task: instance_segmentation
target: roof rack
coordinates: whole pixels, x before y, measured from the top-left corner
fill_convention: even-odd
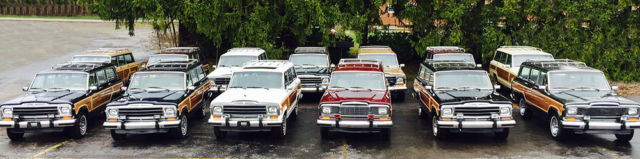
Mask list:
[[[427,63],[432,66],[436,69],[438,70],[447,69],[476,69],[477,66],[474,63],[460,60],[447,60],[437,61],[429,60]]]
[[[358,48],[391,48],[389,46],[379,45],[370,45],[366,46],[361,46]]]
[[[247,62],[244,64],[244,68],[258,68],[271,69],[275,69],[279,67],[282,67],[290,63],[289,61],[285,60],[254,60],[256,61],[251,61]]]
[[[557,59],[553,60],[530,60],[524,61],[530,63],[533,65],[541,67],[561,67],[565,66],[580,67],[589,67],[584,62],[572,60],[570,59]]]
[[[370,69],[382,71],[382,64],[380,61],[376,60],[367,60],[351,58],[347,58],[345,59],[341,59],[336,69],[337,70],[341,70],[360,69]]]
[[[432,52],[444,53],[448,52],[455,53],[464,53],[466,50],[463,48],[456,46],[430,46],[426,48],[427,51]]]
[[[196,60],[191,60],[187,61],[169,61],[165,62],[149,63],[145,68],[148,70],[157,70],[155,71],[162,70],[183,70],[187,69],[192,66],[198,64]]]
[[[66,70],[85,71],[89,71],[94,69],[108,64],[109,63],[104,63],[86,62],[68,62],[70,63],[65,63],[53,65],[52,68],[54,70]]]
[[[199,51],[199,48],[197,47],[172,47],[170,48],[166,48],[161,50],[160,53],[174,53],[178,52],[176,53],[187,52],[194,52]]]
[[[297,47],[294,52],[297,53],[326,53],[328,52],[326,47]]]
[[[500,46],[500,48],[515,49],[525,49],[529,50],[531,49],[535,50],[542,51],[542,49],[536,47],[530,46]]]

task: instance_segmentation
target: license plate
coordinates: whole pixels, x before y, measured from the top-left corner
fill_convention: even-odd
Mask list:
[[[29,122],[27,125],[28,128],[38,128],[41,126],[39,124],[41,123],[37,122]]]
[[[249,127],[250,125],[251,124],[247,121],[241,121],[237,124],[241,127]]]

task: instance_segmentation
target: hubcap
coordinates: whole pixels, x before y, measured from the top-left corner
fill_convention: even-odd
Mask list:
[[[203,117],[206,117],[206,107],[203,103],[202,107],[202,111],[201,112]]]
[[[519,104],[520,110],[520,115],[523,116],[525,115],[526,107],[525,109],[525,104],[524,100],[520,100]]]
[[[287,130],[287,124],[286,119],[284,123],[283,121],[282,128],[282,135],[285,136],[286,136]]]
[[[188,122],[185,116],[183,116],[181,120],[181,133],[184,137],[187,133],[188,125]]]
[[[422,116],[422,112],[421,108],[418,108],[418,116]]]
[[[437,118],[434,114],[432,121],[432,125],[433,133],[434,136],[438,136],[438,129],[437,122]]]
[[[86,118],[84,115],[82,115],[79,120],[79,129],[81,134],[84,135],[86,134],[87,127],[87,123]]]
[[[556,117],[554,115],[550,120],[550,129],[551,135],[555,137],[556,135],[557,137],[559,129],[558,122],[558,121]]]

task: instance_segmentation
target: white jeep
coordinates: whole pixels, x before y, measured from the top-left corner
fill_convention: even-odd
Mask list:
[[[243,65],[249,61],[262,60],[266,60],[267,58],[265,50],[258,48],[232,48],[224,54],[220,56],[219,60],[216,66],[212,67],[216,69],[206,76],[211,81],[210,94],[208,95],[212,96],[212,93],[220,93],[225,91],[230,81],[232,75],[234,71],[241,70]]]

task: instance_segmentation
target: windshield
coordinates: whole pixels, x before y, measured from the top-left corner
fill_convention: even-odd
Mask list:
[[[459,71],[453,71],[449,72],[435,72],[434,88],[437,90],[463,89],[492,89],[492,85],[486,72],[481,72]]]
[[[358,59],[369,60],[377,60],[381,61],[384,66],[398,66],[398,63],[397,58],[395,54],[359,54],[358,57]]]
[[[255,56],[222,56],[219,61],[218,66],[219,67],[242,67],[244,64],[245,63],[250,61],[257,60],[257,57]]]
[[[289,61],[291,62],[296,66],[323,66],[325,67],[329,65],[328,56],[323,54],[295,54],[290,56]]]
[[[58,89],[81,90],[86,90],[88,85],[87,74],[83,73],[45,73],[41,74],[37,74],[30,88],[31,89],[40,89],[49,90]]]
[[[128,89],[159,89],[180,90],[184,90],[186,82],[185,81],[184,73],[136,73],[132,78]]]
[[[329,87],[332,88],[339,89],[343,88],[350,89],[369,89],[382,90],[386,89],[385,79],[383,74],[379,72],[354,72],[348,71],[346,72],[335,72],[331,77]]]
[[[106,56],[74,56],[71,62],[84,62],[101,63],[110,63],[111,59],[110,57]]]
[[[151,56],[148,61],[148,64],[152,64],[155,63],[172,61],[173,62],[183,61],[187,61],[189,60],[187,55],[153,55],[155,56]]]
[[[283,79],[283,74],[275,72],[237,72],[233,74],[228,88],[269,88],[282,89],[284,84]]]
[[[470,54],[461,53],[458,53],[454,54],[435,54],[433,58],[434,61],[463,61],[473,63],[475,63],[473,56]]]
[[[552,89],[599,89],[606,90],[610,89],[608,82],[606,78],[602,72],[549,72],[549,88]]]
[[[513,61],[512,66],[515,67],[520,67],[521,63],[522,63],[528,60],[554,60],[553,56],[544,54],[546,55],[514,55],[513,57]]]

